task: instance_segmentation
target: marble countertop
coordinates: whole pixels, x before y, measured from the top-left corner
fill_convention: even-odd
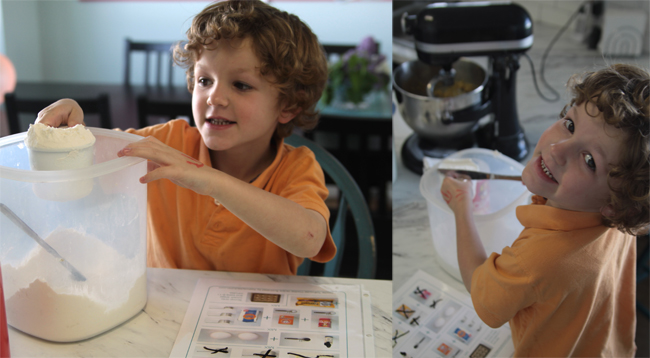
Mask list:
[[[22,357],[168,357],[173,346],[198,279],[203,278],[235,280],[284,282],[322,284],[347,284],[362,285],[371,295],[373,323],[375,339],[375,351],[377,357],[391,357],[391,294],[391,281],[380,280],[270,275],[189,270],[147,268],[148,299],[145,308],[134,317],[117,327],[91,339],[72,343],[52,343],[25,334],[12,328],[9,329],[11,356],[15,358]]]
[[[436,258],[429,223],[426,199],[421,195],[419,188],[421,176],[412,172],[404,166],[400,157],[402,145],[413,131],[405,123],[400,114],[396,112],[393,116],[393,129],[395,145],[395,159],[397,172],[396,179],[393,183],[393,251],[392,255],[393,261],[393,291],[397,291],[400,287],[399,282],[405,282],[419,270],[422,270],[446,283],[461,292],[466,292],[464,285],[442,269]]]

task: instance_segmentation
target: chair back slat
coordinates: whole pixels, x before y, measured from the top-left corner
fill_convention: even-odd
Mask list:
[[[159,86],[161,85],[161,79],[162,67],[161,69],[162,64],[161,62],[163,53],[158,53],[157,56],[156,76],[156,85]]]
[[[170,55],[168,61],[168,86],[171,87],[173,82],[173,63],[174,65],[173,59],[173,55]]]
[[[10,134],[15,134],[28,129],[20,127],[20,114],[33,114],[35,119],[37,114],[44,108],[56,101],[56,99],[39,99],[19,98],[13,93],[5,95],[7,107],[7,112]],[[110,113],[110,102],[108,94],[101,94],[94,98],[73,98],[81,107],[85,115],[90,114],[97,114],[99,117],[99,124],[101,128],[113,129]]]
[[[150,63],[150,53],[151,52],[147,51],[145,53],[145,77],[144,84],[148,86],[149,84]]]
[[[133,41],[127,38],[125,41],[125,71],[124,84],[130,87],[131,83],[132,67],[133,63],[131,55],[136,52],[143,52],[145,57],[144,70],[144,84],[147,86],[155,85],[156,86],[164,86],[163,76],[165,72],[163,65],[163,57],[168,56],[168,61],[164,62],[168,64],[168,75],[167,86],[172,86],[173,82],[173,69],[174,65],[173,61],[172,50],[175,42],[139,42]],[[150,72],[155,72],[155,77],[150,76]],[[155,57],[155,65],[152,61],[152,56]],[[150,78],[153,82],[154,78],[155,82],[150,84]]]

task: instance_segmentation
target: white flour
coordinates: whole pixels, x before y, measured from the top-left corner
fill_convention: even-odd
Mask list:
[[[73,127],[56,128],[40,123],[30,124],[25,140],[25,143],[28,148],[43,149],[67,149],[87,147],[95,143],[95,136],[84,126],[79,124]]]
[[[71,128],[65,127],[55,128],[39,123],[30,126],[24,141],[28,150],[31,170],[66,170],[84,168],[92,165],[94,158],[94,144],[96,140],[92,132],[82,125],[77,125]],[[61,196],[66,200],[57,200],[62,201],[72,200],[87,195],[92,189],[92,181],[86,181],[82,183],[85,189],[77,195],[71,193]],[[67,192],[74,191],[74,185],[62,185],[61,189]],[[42,199],[51,200],[49,195],[43,196],[39,195]]]
[[[127,258],[97,238],[69,229],[57,229],[45,239],[62,256],[84,275],[87,280],[83,282],[74,281],[69,271],[61,265],[59,261],[38,245],[16,268],[8,264],[2,265],[3,281],[8,323],[15,328],[43,339],[60,342],[70,342],[92,337],[116,326],[138,313],[146,304],[146,276],[143,258]]]

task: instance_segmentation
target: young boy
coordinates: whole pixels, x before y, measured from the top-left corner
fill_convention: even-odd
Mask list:
[[[317,119],[314,109],[327,80],[327,64],[321,45],[310,29],[295,16],[278,10],[260,1],[231,1],[211,4],[195,17],[187,33],[188,41],[184,48],[177,46],[173,54],[178,63],[185,65],[196,127],[190,127],[184,120],[175,120],[164,124],[126,132],[148,137],[123,148],[117,155],[147,158],[155,167],[139,180],[148,184],[148,266],[158,267],[282,274],[295,274],[304,257],[320,262],[330,261],[337,252],[328,228],[329,212],[324,202],[327,195],[323,173],[312,152],[305,147],[295,148],[283,143],[283,138],[290,135],[294,126],[310,129],[315,126]],[[40,112],[37,121],[56,127],[66,124],[70,126],[83,122],[83,113],[76,102],[65,98]]]
[[[522,176],[523,182],[534,195],[533,204],[517,207],[517,217],[525,228],[512,246],[504,248],[502,254],[492,253],[488,258],[480,240],[471,212],[470,183],[456,175],[445,178],[440,191],[452,200],[448,203],[455,215],[457,233],[459,266],[464,283],[471,295],[474,307],[482,320],[491,327],[498,327],[509,321],[517,357],[583,356],[588,357],[632,357],[635,353],[635,282],[636,240],[632,234],[646,230],[649,220],[649,183],[650,75],[644,70],[628,65],[614,65],[605,69],[573,78],[569,83],[574,97],[562,112],[561,119],[543,133]]]

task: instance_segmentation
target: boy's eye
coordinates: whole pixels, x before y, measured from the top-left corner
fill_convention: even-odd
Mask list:
[[[585,162],[590,169],[594,171],[596,170],[596,165],[592,155],[590,154],[585,154],[584,158]]]
[[[198,84],[204,86],[207,84],[208,80],[205,78],[198,78],[197,81]]]
[[[572,133],[574,132],[574,124],[572,120],[567,118],[567,119],[564,120],[564,124],[567,129]]]
[[[237,89],[244,91],[252,89],[252,86],[249,85],[245,83],[241,82],[235,82],[234,85]]]

